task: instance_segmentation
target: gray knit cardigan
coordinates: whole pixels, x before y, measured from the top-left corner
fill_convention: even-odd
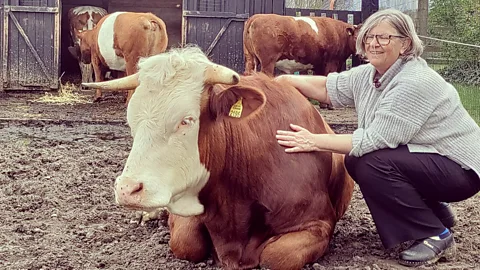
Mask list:
[[[358,157],[375,150],[387,148],[395,148],[399,145],[408,145],[410,152],[424,152],[437,153],[447,157],[459,164],[465,169],[472,169],[480,176],[480,128],[463,106],[458,93],[454,87],[443,79],[439,74],[429,67],[424,59],[419,58],[407,61],[399,59],[379,78],[377,85],[374,84],[375,68],[370,64],[365,64],[340,73],[330,73],[327,77],[327,91],[333,107],[352,105],[356,107],[358,118],[358,128],[354,131],[352,140],[353,148],[349,154]]]

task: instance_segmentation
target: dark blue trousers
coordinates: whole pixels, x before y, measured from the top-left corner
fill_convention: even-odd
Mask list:
[[[466,170],[447,157],[431,153],[410,153],[406,145],[397,147],[399,148],[378,150],[360,157],[345,156],[345,164],[348,172],[359,186],[370,211],[380,237],[385,248],[389,248],[406,241],[420,239],[437,235],[443,232],[445,228],[429,206],[439,202],[457,202],[469,198],[480,191],[480,180],[477,174],[472,170]]]

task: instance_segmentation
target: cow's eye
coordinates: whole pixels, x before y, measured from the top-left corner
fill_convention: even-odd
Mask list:
[[[177,127],[177,130],[181,130],[188,127],[193,125],[195,121],[193,117],[189,116],[184,118],[180,122]]]

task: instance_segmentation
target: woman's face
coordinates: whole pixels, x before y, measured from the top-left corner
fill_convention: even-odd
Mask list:
[[[365,45],[366,57],[377,70],[381,74],[385,73],[392,64],[398,59],[400,55],[404,53],[410,44],[408,38],[401,36],[392,25],[385,21],[382,21],[368,32],[365,36],[363,41]]]

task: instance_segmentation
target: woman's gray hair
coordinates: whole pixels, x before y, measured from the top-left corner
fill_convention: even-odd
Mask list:
[[[357,54],[363,57],[365,56],[365,45],[363,41],[365,37],[371,30],[373,28],[383,21],[388,22],[391,26],[397,30],[399,35],[407,37],[411,40],[410,46],[400,57],[406,60],[417,58],[423,53],[423,43],[417,35],[413,21],[410,16],[396,9],[384,9],[377,12],[368,17],[362,25],[356,41],[356,46]]]

